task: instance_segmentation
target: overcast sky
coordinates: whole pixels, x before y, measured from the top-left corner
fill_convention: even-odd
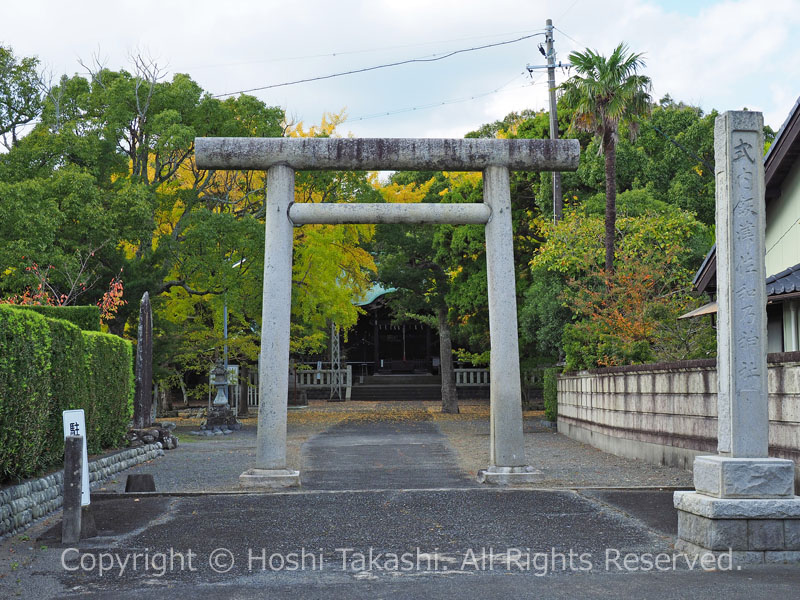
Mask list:
[[[366,1],[172,0],[3,0],[0,6],[0,44],[12,47],[17,55],[35,55],[55,74],[83,72],[78,60],[90,62],[96,57],[110,69],[129,68],[132,53],[150,56],[171,73],[187,72],[209,93],[221,94],[444,53],[515,39],[542,31],[547,18],[554,19],[557,59],[567,62],[569,52],[589,47],[607,55],[621,40],[645,56],[655,100],[666,94],[709,111],[747,108],[763,111],[767,123],[778,130],[800,93],[800,0],[562,0],[372,0]],[[545,39],[539,34],[530,39],[425,63],[417,63],[252,93],[270,105],[282,106],[295,121],[317,124],[324,112],[346,110],[349,119],[339,131],[365,137],[460,137],[483,124],[501,119],[510,111],[547,108],[546,70],[528,75],[525,64],[545,64],[536,46]],[[558,81],[569,75],[558,70]]]

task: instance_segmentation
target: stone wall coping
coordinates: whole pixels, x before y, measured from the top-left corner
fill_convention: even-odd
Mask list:
[[[646,372],[667,372],[689,370],[712,369],[716,368],[716,359],[695,359],[693,360],[678,361],[659,363],[625,365],[576,371],[570,371],[562,374],[566,376],[608,375],[613,374],[639,373]]]
[[[771,353],[767,355],[767,362],[773,364],[778,363],[782,363],[793,364],[800,363],[800,351],[795,351],[791,352]]]
[[[710,359],[695,359],[691,360],[644,364],[626,365],[576,371],[567,371],[559,376],[573,377],[577,376],[656,372],[667,372],[710,369],[715,369],[717,364],[716,358]],[[800,363],[800,351],[793,352],[771,353],[767,355],[767,364],[779,366],[794,366]]]

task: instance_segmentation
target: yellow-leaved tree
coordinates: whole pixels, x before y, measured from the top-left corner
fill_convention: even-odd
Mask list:
[[[345,333],[354,326],[361,311],[353,302],[363,296],[369,288],[376,268],[372,255],[363,248],[374,237],[375,225],[305,225],[294,229],[294,239],[291,350],[297,356],[321,352],[326,346],[329,333],[329,323],[336,323]],[[380,202],[380,197],[372,184],[376,176],[358,172],[311,171],[296,174],[295,203],[337,203]],[[323,115],[321,124],[305,130],[302,122],[288,129],[287,135],[291,137],[335,137],[337,127],[344,119],[344,113]]]
[[[254,362],[259,354],[264,254],[265,173],[258,171],[243,172],[218,172],[206,177],[204,189],[209,200],[201,209],[195,209],[188,220],[178,201],[171,200],[157,216],[156,227],[163,240],[180,226],[180,257],[175,261],[167,279],[182,284],[169,286],[162,294],[157,304],[162,320],[173,335],[163,338],[172,347],[163,354],[169,356],[175,385],[184,384],[186,372],[204,373],[223,346],[224,308],[228,308],[228,336],[229,358],[232,363]],[[369,287],[376,268],[371,255],[362,247],[373,238],[374,226],[355,226],[306,225],[295,228],[292,281],[291,351],[294,359],[300,360],[326,352],[332,322],[346,332],[356,323],[360,309],[353,304]],[[345,172],[297,172],[295,202],[370,202],[379,197],[371,182],[374,177],[363,173]],[[298,137],[335,135],[335,129],[344,117],[340,115],[324,115],[321,125],[304,129],[303,124],[284,126],[284,135]],[[176,195],[181,188],[193,186],[197,176],[196,167],[191,162],[176,183]],[[195,388],[195,395],[206,393],[202,388]]]

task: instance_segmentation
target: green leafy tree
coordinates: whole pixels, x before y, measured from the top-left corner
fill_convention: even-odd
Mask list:
[[[713,134],[716,111],[704,116],[702,109],[675,102],[667,95],[654,108],[649,118],[641,120],[641,127],[636,143],[647,159],[638,185],[647,189],[650,194],[657,199],[695,213],[702,222],[710,225],[714,223],[714,180],[713,167],[714,161]]]
[[[449,289],[446,296],[446,302],[456,316],[455,320],[454,337],[461,349],[459,356],[475,365],[489,363],[489,341],[486,261],[485,256],[485,238],[484,227],[480,225],[441,225],[436,228],[433,248],[435,259],[449,274]],[[473,203],[482,202],[483,187],[481,174],[477,173],[445,173],[442,177],[443,186],[439,193],[441,200],[450,203]]]
[[[41,79],[38,70],[38,59],[30,57],[17,58],[10,47],[0,46],[0,138],[4,147],[9,150],[17,144],[20,130],[39,116],[42,109]]]
[[[558,273],[549,271],[545,268],[531,270],[530,283],[524,293],[519,306],[520,345],[524,352],[524,358],[538,357],[547,363],[554,364],[562,357],[562,337],[564,326],[571,320],[571,312],[564,302],[563,298],[566,286],[563,276]]]
[[[567,368],[572,369],[646,362],[656,360],[677,360],[710,356],[715,346],[715,334],[709,324],[698,320],[677,321],[679,315],[696,307],[701,300],[690,295],[692,275],[702,256],[702,247],[710,240],[710,230],[690,213],[668,206],[663,212],[647,212],[619,218],[618,268],[610,273],[604,268],[603,219],[584,210],[571,211],[558,225],[542,221],[541,226],[548,239],[530,263],[533,270],[560,275],[565,283],[560,299],[571,314],[570,321],[564,326],[563,341]]]
[[[614,268],[614,253],[616,210],[616,181],[617,175],[616,148],[620,123],[628,121],[630,133],[635,135],[636,125],[634,118],[648,113],[650,108],[650,79],[637,71],[645,66],[641,54],[631,53],[625,43],[620,43],[608,58],[592,50],[571,53],[569,59],[577,73],[560,86],[563,91],[562,103],[574,110],[572,126],[590,132],[600,139],[602,152],[605,158],[606,211],[605,220],[605,268],[610,274]]]
[[[390,305],[395,315],[402,319],[415,318],[439,330],[440,368],[442,383],[442,413],[459,413],[453,366],[453,352],[448,300],[452,277],[446,266],[438,260],[435,244],[437,226],[425,225],[406,228],[395,225],[380,225],[376,235],[375,246],[379,281],[397,289],[390,299]],[[446,184],[441,173],[401,172],[393,175],[391,183],[382,187],[381,193],[387,202],[438,202]]]
[[[247,95],[221,100],[213,98],[186,74],[176,74],[169,80],[158,66],[137,56],[130,71],[92,68],[87,76],[62,77],[44,96],[41,121],[0,158],[0,229],[5,243],[0,248],[0,294],[10,297],[38,284],[27,268],[34,262],[47,271],[54,287],[65,290],[81,271],[93,274],[80,301],[92,304],[100,300],[109,281],[122,271],[128,302],[109,325],[114,334],[134,330],[139,297],[149,290],[159,322],[174,344],[162,346],[159,373],[171,373],[176,380],[187,371],[204,371],[222,345],[223,305],[231,309],[229,345],[238,358],[255,358],[261,314],[261,279],[263,270],[265,177],[263,172],[198,170],[194,160],[194,138],[200,136],[278,137],[285,135],[333,135],[339,116],[307,131],[286,125],[283,111]],[[346,328],[356,321],[357,310],[350,302],[367,283],[374,265],[360,245],[372,235],[371,227],[307,226],[296,230],[292,343],[294,352],[319,351],[324,347],[329,319]],[[361,201],[377,194],[366,175],[355,173],[297,174],[296,201]]]

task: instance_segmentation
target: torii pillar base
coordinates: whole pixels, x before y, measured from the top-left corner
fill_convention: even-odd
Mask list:
[[[239,483],[242,488],[278,489],[300,486],[300,471],[284,469],[249,469],[241,474],[239,478]]]
[[[477,475],[478,482],[483,484],[498,485],[522,485],[538,483],[543,477],[543,473],[530,466],[516,467],[505,467],[491,466],[486,469],[480,470]]]

